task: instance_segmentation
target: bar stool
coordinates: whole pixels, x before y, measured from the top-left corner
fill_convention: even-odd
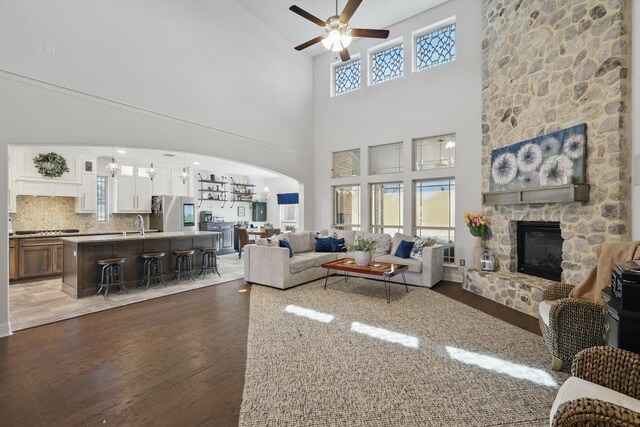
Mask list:
[[[210,247],[200,248],[199,251],[202,252],[202,264],[201,269],[197,277],[199,278],[202,274],[205,280],[207,271],[211,271],[213,273],[218,274],[219,278],[221,276],[218,270],[216,248]]]
[[[123,290],[127,293],[129,293],[124,284],[123,277],[123,265],[126,261],[126,258],[109,258],[105,259],[98,259],[97,263],[101,268],[101,278],[96,296],[98,296],[104,288],[104,298],[107,298],[110,287],[116,286],[121,290]]]
[[[161,259],[165,256],[165,252],[158,252],[156,253],[146,253],[142,255],[144,261],[143,272],[143,276],[138,285],[139,288],[145,284],[145,290],[149,288],[151,277],[155,278],[156,282],[165,286],[167,286],[163,279],[163,269]]]
[[[177,284],[180,280],[180,276],[184,273],[193,281],[195,281],[191,274],[192,266],[192,255],[196,252],[192,249],[190,250],[179,250],[172,252],[176,257],[176,263],[174,275],[172,280]]]

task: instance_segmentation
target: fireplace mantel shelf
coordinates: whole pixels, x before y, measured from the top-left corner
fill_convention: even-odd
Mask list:
[[[584,202],[589,201],[589,194],[590,186],[587,184],[567,184],[563,185],[540,187],[534,187],[522,189],[482,193],[483,201],[483,205],[509,205],[539,203],[561,203]]]

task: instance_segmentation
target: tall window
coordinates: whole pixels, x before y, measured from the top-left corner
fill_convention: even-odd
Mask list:
[[[369,147],[370,174],[374,175],[379,174],[398,173],[403,171],[403,142],[387,144],[374,146]]]
[[[355,59],[345,63],[338,64],[334,66],[334,95],[340,95],[360,89],[361,83],[361,64],[360,59]]]
[[[98,176],[97,179],[96,208],[96,222],[107,222],[108,218],[108,186],[108,177],[102,176]]]
[[[280,205],[280,209],[281,227],[289,227],[298,228],[298,220],[299,204],[288,204],[286,205]]]
[[[397,78],[402,76],[404,71],[404,56],[403,43],[401,42],[397,44],[375,51],[370,54],[370,59],[371,71],[370,76],[372,86],[373,85]]]
[[[392,235],[397,232],[401,233],[403,230],[403,183],[387,183],[383,184],[371,184],[371,228],[373,233],[387,233]]]
[[[444,260],[447,263],[455,263],[454,247],[455,221],[455,180],[451,179],[445,179],[443,180],[421,180],[415,182],[415,196],[414,200],[415,212],[415,235],[421,237],[433,237],[437,238],[438,242],[445,245]]]
[[[455,20],[451,19],[442,23],[437,29],[419,33],[414,37],[415,53],[415,70],[419,71],[430,68],[456,60],[456,47],[455,43],[456,35],[456,25]]]
[[[347,186],[334,186],[334,228],[360,230],[360,185],[349,185]]]
[[[446,135],[417,139],[413,139],[414,161],[414,170],[420,170],[453,167],[455,165],[455,153],[456,139],[455,134]]]
[[[342,151],[333,153],[333,164],[332,177],[335,178],[351,177],[360,175],[360,150],[357,149]]]

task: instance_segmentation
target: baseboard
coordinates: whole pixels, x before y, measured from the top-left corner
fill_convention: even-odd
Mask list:
[[[12,335],[12,333],[11,326],[9,322],[1,324],[0,325],[0,337],[4,337]]]
[[[449,281],[461,283],[463,277],[460,271],[457,267],[454,266],[450,267],[449,266],[445,266],[444,271],[444,280]]]

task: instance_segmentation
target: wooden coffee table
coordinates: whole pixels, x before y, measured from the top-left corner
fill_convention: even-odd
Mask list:
[[[387,302],[390,303],[391,289],[391,278],[401,273],[407,293],[409,292],[404,273],[408,270],[408,266],[403,264],[389,263],[372,261],[370,265],[366,266],[358,266],[353,258],[346,258],[321,264],[321,267],[327,269],[327,273],[325,279],[324,289],[326,290],[328,278],[331,270],[338,271],[342,271],[346,272],[345,281],[348,281],[348,273],[356,273],[380,277],[382,277],[385,287],[385,291]]]

